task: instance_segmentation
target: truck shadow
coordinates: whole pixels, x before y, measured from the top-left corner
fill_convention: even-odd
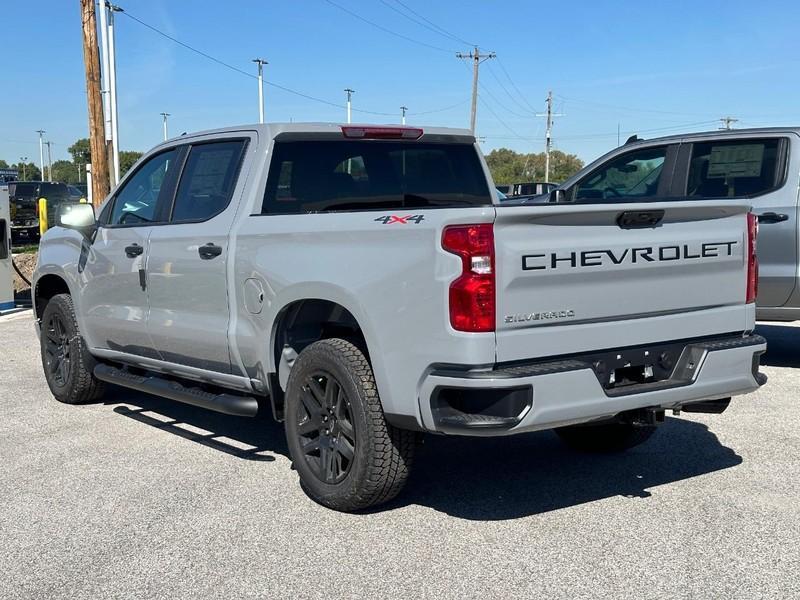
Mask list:
[[[789,325],[777,324],[757,324],[755,332],[767,338],[767,353],[761,357],[761,365],[784,367],[800,367],[800,329]]]
[[[275,460],[271,454],[289,455],[282,425],[276,422],[270,416],[253,418],[239,417],[222,414],[123,388],[112,386],[106,404],[114,406],[114,412],[149,426],[154,427],[207,447],[241,459],[270,462]]]
[[[538,514],[612,497],[649,498],[652,488],[740,465],[742,459],[732,450],[722,445],[704,424],[684,419],[669,419],[646,444],[622,454],[610,455],[583,454],[567,449],[553,433],[548,431],[505,438],[452,438],[428,436],[407,489],[391,506],[396,507],[411,504],[427,506],[455,517],[472,520],[507,520]]]
[[[378,513],[411,505],[423,505],[458,518],[473,520],[507,520],[546,512],[616,496],[647,498],[655,487],[733,467],[743,461],[732,449],[725,447],[705,425],[691,420],[670,418],[646,444],[625,453],[614,455],[596,455],[577,453],[564,446],[552,432],[547,431],[502,438],[468,438],[427,435],[419,450],[409,484],[397,499],[370,512]],[[224,415],[114,386],[107,402],[116,413],[213,449],[244,460],[274,461],[274,454],[288,456],[283,427],[269,416],[252,419]]]

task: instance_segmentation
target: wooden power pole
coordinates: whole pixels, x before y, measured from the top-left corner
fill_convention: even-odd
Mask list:
[[[101,88],[101,81],[100,62],[97,38],[96,13],[94,0],[80,0],[83,40],[83,48],[86,78],[88,112],[89,134],[92,169],[92,197],[95,207],[99,206],[109,193],[109,176],[105,137],[105,129]]]

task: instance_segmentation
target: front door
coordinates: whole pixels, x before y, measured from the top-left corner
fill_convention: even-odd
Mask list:
[[[146,325],[149,308],[146,271],[148,241],[155,224],[161,221],[160,208],[171,195],[168,172],[176,163],[177,150],[172,149],[154,156],[142,164],[117,190],[101,220],[94,242],[90,245],[82,271],[81,311],[84,317],[84,333],[90,346],[153,358],[160,358],[148,334]]]
[[[180,178],[168,225],[153,228],[150,238],[147,271],[150,299],[149,334],[165,361],[228,374],[231,370],[228,340],[229,308],[227,269],[229,246],[229,234],[243,185],[236,186],[241,165],[247,140],[237,138],[191,143]]]

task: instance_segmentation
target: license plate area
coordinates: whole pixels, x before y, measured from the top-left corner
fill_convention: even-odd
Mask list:
[[[669,343],[635,347],[593,354],[587,358],[598,381],[609,395],[630,393],[639,388],[660,387],[667,384],[678,385],[691,383],[705,353],[703,349],[684,342]]]

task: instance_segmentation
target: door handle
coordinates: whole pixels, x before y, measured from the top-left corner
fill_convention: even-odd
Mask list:
[[[207,243],[207,244],[199,247],[198,251],[200,258],[204,260],[208,260],[221,255],[222,251],[222,247],[211,243]]]
[[[783,222],[789,220],[789,215],[781,213],[770,212],[766,212],[758,215],[758,222],[766,224]]]
[[[128,258],[134,258],[141,255],[144,251],[143,247],[135,243],[131,245],[126,247],[125,248],[125,253]]]

